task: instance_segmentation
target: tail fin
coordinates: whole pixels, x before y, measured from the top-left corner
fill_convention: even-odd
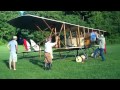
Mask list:
[[[25,48],[26,51],[31,51],[29,42],[25,39],[23,39],[23,44]]]
[[[40,51],[41,49],[31,38],[30,41],[31,45],[35,52],[36,51]]]

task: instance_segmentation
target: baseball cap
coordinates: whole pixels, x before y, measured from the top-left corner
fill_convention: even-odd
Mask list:
[[[17,37],[18,36],[13,36],[13,39],[16,39]]]

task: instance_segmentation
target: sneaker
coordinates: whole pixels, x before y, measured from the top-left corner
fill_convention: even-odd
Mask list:
[[[16,70],[15,68],[14,70]]]
[[[44,64],[43,69],[46,70],[46,66]]]

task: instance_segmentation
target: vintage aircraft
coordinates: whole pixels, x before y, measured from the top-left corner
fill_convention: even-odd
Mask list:
[[[106,31],[98,29],[91,28],[87,27],[74,24],[73,24],[66,22],[56,20],[52,19],[44,18],[46,17],[41,17],[33,15],[26,14],[26,15],[21,16],[13,19],[7,22],[10,24],[15,27],[23,29],[36,30],[38,29],[40,32],[50,31],[50,36],[52,36],[52,41],[54,41],[55,37],[58,36],[59,38],[58,44],[56,46],[55,51],[62,52],[64,51],[77,50],[77,52],[76,56],[80,55],[79,54],[79,50],[90,48],[89,47],[91,43],[90,40],[90,34],[92,31],[96,31],[98,33],[104,33],[102,34],[106,33]],[[40,42],[40,43],[44,41],[45,40],[41,41]]]

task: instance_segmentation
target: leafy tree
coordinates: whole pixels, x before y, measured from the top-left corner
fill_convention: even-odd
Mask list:
[[[16,17],[17,15],[17,13],[16,12],[8,11],[0,11],[0,30],[1,34],[0,32],[0,38],[1,40],[5,39],[6,40],[10,40],[13,34],[14,36],[16,33],[16,32],[15,28],[8,24],[7,21],[11,19]]]
[[[110,32],[110,36],[108,36],[108,39],[111,39],[109,40],[117,43],[120,42],[119,39],[120,39],[119,34],[120,36],[120,11],[25,11],[24,14],[30,14],[40,16],[40,17],[44,17],[57,20],[64,21],[70,23],[75,24],[92,28],[96,28],[107,31],[109,34]],[[0,11],[0,40],[4,40],[9,41],[12,37],[14,35],[18,35],[20,37],[29,39],[31,38],[35,40],[37,42],[41,41],[41,40],[47,36],[50,32],[45,32],[43,35],[41,32],[37,31],[22,29],[23,30],[13,27],[6,22],[19,16],[20,16],[20,12],[18,11]],[[115,39],[117,40],[112,40]]]

